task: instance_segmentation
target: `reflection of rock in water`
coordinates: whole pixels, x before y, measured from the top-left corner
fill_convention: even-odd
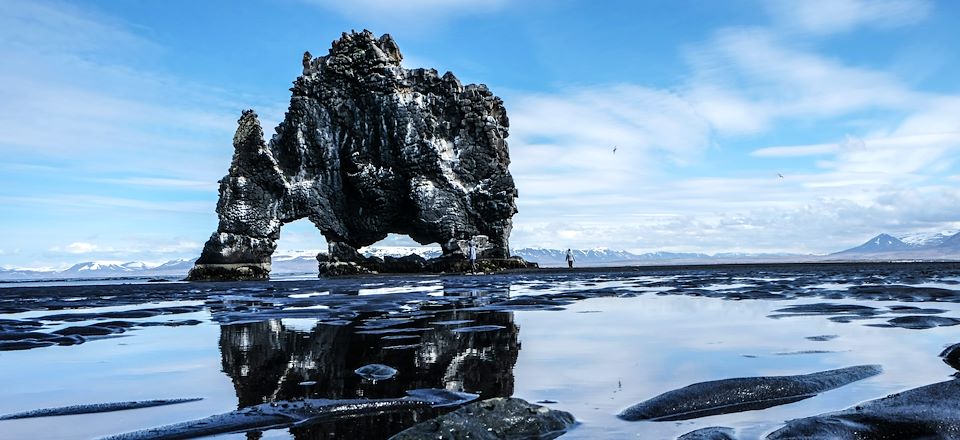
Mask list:
[[[360,334],[354,326],[319,325],[309,332],[290,329],[277,320],[221,326],[220,344],[224,371],[231,377],[236,390],[240,407],[276,400],[289,400],[305,397],[344,399],[361,397],[382,398],[403,396],[406,390],[418,388],[444,388],[479,393],[481,398],[510,397],[514,388],[513,368],[519,352],[518,331],[511,313],[473,313],[445,311],[390,329],[409,328],[426,328],[422,332]],[[330,423],[292,431],[297,438],[316,438],[333,433],[344,438],[385,438],[430,415],[404,413],[383,415]],[[376,363],[388,365],[400,371],[394,378],[374,383],[363,379],[353,372],[359,367]],[[455,325],[431,325],[432,321],[472,320],[468,325],[495,325],[505,327],[501,330],[470,333],[454,333]]]

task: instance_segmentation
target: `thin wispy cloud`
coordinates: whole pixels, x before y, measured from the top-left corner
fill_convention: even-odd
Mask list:
[[[822,35],[850,31],[860,27],[869,27],[886,29],[915,24],[927,17],[933,8],[931,2],[924,0],[774,0],[763,2],[780,25],[790,30],[813,33]]]

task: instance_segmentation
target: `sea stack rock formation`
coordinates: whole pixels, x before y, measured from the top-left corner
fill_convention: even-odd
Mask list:
[[[471,239],[482,239],[480,257],[509,262],[508,243],[517,192],[509,172],[508,119],[502,102],[483,85],[464,85],[450,72],[440,76],[434,69],[406,69],[400,66],[402,56],[395,41],[387,34],[378,38],[368,31],[341,35],[327,55],[314,58],[308,51],[303,58],[303,74],[294,82],[289,109],[270,141],[266,143],[255,111],[243,111],[233,142],[235,151],[229,173],[219,182],[218,229],[208,240],[187,279],[263,279],[269,276],[271,258],[283,224],[307,217],[327,239],[329,253],[318,256],[321,272],[352,273],[375,270],[381,262],[364,259],[356,250],[381,240],[389,233],[405,234],[421,244],[440,243],[444,261],[461,261]]]

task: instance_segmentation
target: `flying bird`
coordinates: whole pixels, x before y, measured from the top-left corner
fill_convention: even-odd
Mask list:
[[[613,148],[612,152],[614,153],[612,154],[616,154],[617,150],[617,146],[615,145]]]
[[[781,173],[777,173],[778,177],[781,179],[785,178],[784,177]]]

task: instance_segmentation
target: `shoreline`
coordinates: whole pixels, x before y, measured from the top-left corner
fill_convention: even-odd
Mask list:
[[[304,272],[279,274],[265,280],[206,280],[190,281],[185,279],[185,275],[141,275],[130,277],[52,278],[44,279],[0,280],[0,290],[7,289],[60,286],[65,287],[80,283],[84,285],[109,285],[132,284],[205,284],[263,282],[308,282],[322,280],[338,280],[376,278],[422,278],[546,274],[552,275],[565,274],[642,272],[659,272],[701,270],[739,269],[755,267],[784,268],[825,268],[858,265],[866,267],[889,266],[906,266],[929,265],[940,267],[960,267],[960,261],[955,260],[943,261],[834,261],[699,263],[656,264],[648,265],[576,266],[572,269],[565,267],[550,267],[507,269],[491,272],[449,272],[441,273],[421,272],[417,273],[387,272],[322,277],[315,273]],[[157,279],[167,279],[162,283],[155,282]]]

